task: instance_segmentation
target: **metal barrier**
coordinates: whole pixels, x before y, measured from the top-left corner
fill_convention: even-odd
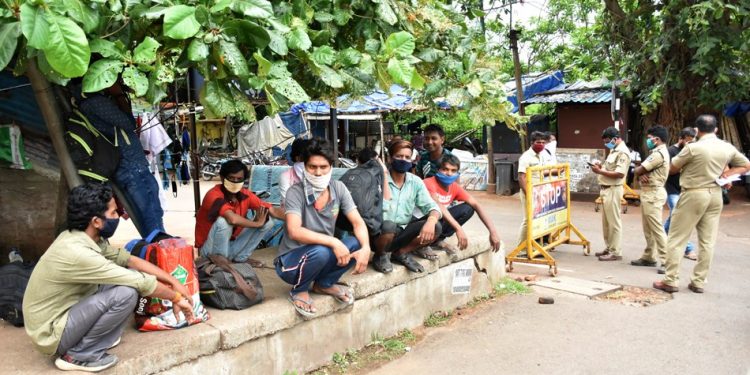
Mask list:
[[[584,255],[590,255],[590,243],[571,222],[570,189],[570,168],[569,163],[547,166],[529,167],[526,172],[526,186],[522,187],[525,191],[526,201],[525,214],[527,221],[526,239],[505,257],[506,268],[509,272],[513,270],[513,262],[549,265],[549,271],[552,276],[557,275],[557,265],[555,259],[550,255],[549,251],[562,244],[582,245],[584,249]],[[542,243],[545,236],[549,236],[549,243]],[[571,233],[575,233],[579,240],[571,239]],[[543,258],[537,259],[538,255]]]

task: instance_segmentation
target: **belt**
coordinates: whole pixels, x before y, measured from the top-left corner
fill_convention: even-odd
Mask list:
[[[718,186],[715,186],[713,187],[692,188],[681,188],[682,193],[683,192],[690,191],[711,191],[715,189],[720,189],[720,187]]]
[[[600,189],[607,189],[611,187],[610,185],[600,185]]]

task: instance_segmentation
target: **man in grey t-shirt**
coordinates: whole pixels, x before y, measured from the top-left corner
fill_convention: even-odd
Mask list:
[[[314,317],[317,312],[308,291],[330,295],[343,304],[353,304],[354,296],[351,289],[336,284],[346,271],[356,265],[354,273],[361,273],[365,271],[370,257],[370,249],[367,228],[358,212],[350,194],[343,183],[339,181],[331,181],[333,156],[326,141],[315,139],[308,144],[304,153],[305,170],[302,181],[292,186],[287,192],[285,204],[285,235],[279,247],[279,255],[274,261],[277,273],[281,279],[293,286],[289,299],[298,313],[307,318]],[[336,220],[341,211],[352,224],[354,236],[340,240],[334,236]]]

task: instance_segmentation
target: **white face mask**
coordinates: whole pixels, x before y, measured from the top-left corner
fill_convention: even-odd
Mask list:
[[[319,176],[315,176],[310,173],[306,170],[304,170],[304,177],[306,181],[310,183],[314,190],[322,191],[328,187],[332,176],[332,171],[328,172],[329,173]]]
[[[232,182],[228,180],[224,180],[223,187],[229,192],[235,194],[237,193],[243,188],[244,182]]]
[[[302,179],[304,176],[305,169],[304,164],[304,162],[297,162],[293,164],[293,167],[294,171],[298,177],[298,178]]]

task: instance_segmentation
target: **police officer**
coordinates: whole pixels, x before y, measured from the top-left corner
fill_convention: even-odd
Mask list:
[[[599,175],[598,180],[600,187],[600,196],[602,200],[602,217],[603,235],[606,248],[601,252],[596,253],[600,261],[614,261],[621,260],[621,245],[622,227],[620,207],[620,202],[623,195],[623,185],[627,176],[630,160],[629,151],[624,141],[620,138],[619,131],[614,127],[607,127],[602,135],[605,146],[610,152],[603,165],[597,162],[591,166],[591,171]]]
[[[667,193],[664,187],[668,176],[670,159],[666,144],[669,139],[667,128],[658,125],[647,129],[647,148],[651,151],[649,156],[633,171],[639,178],[641,189],[640,195],[643,233],[647,243],[643,254],[639,259],[631,261],[631,265],[638,266],[656,266],[656,256],[663,266],[665,262],[667,237],[662,223],[662,211],[667,198]]]
[[[681,190],[680,197],[673,213],[667,245],[666,274],[664,280],[653,282],[653,287],[672,293],[679,291],[679,269],[683,251],[693,228],[697,228],[699,247],[698,259],[688,288],[695,293],[703,293],[712,257],[717,234],[720,215],[723,207],[721,186],[717,185],[716,178],[738,174],[743,174],[750,170],[750,161],[733,146],[717,138],[715,134],[717,121],[713,115],[701,115],[696,120],[698,141],[685,146],[679,154],[671,160],[670,173],[681,173],[680,180]]]

